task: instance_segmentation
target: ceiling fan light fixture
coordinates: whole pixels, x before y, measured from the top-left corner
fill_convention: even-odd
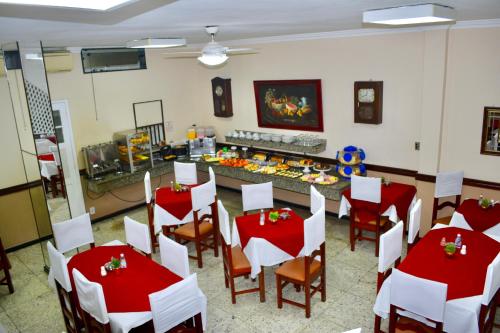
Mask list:
[[[383,9],[371,10],[363,12],[363,23],[379,24],[386,25],[407,25],[416,24],[439,23],[453,23],[456,19],[456,11],[451,7],[434,4],[419,4],[415,5],[403,6]]]
[[[209,66],[216,66],[220,65],[224,63],[228,60],[228,56],[224,53],[220,54],[207,54],[203,54],[197,58],[202,64]]]
[[[186,45],[186,40],[183,38],[146,38],[144,39],[129,41],[125,44],[127,48],[165,48],[182,46]]]

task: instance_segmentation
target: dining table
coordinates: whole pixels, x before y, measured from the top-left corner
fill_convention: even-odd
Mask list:
[[[240,246],[251,264],[251,277],[254,278],[260,273],[263,266],[273,266],[304,255],[304,220],[291,209],[279,209],[279,213],[288,213],[287,219],[279,219],[273,223],[269,218],[270,210],[264,213],[264,222],[261,226],[260,219],[260,213],[244,215],[235,217],[233,222],[232,247]]]
[[[52,176],[55,176],[59,175],[59,171],[58,166],[53,153],[47,153],[45,154],[41,154],[37,156],[40,168],[40,172],[43,177],[50,180]]]
[[[154,225],[155,233],[158,233],[161,229],[163,225],[169,226],[186,224],[193,221],[193,214],[191,194],[191,188],[198,186],[199,184],[193,185],[184,185],[185,191],[177,191],[169,187],[158,188],[155,192],[154,219]],[[203,208],[200,213],[202,215],[211,213],[210,207]]]
[[[121,332],[127,332],[131,329],[152,320],[152,315],[149,300],[149,294],[162,290],[180,282],[182,278],[151,259],[139,253],[127,245],[106,245],[92,248],[71,257],[67,263],[73,290],[76,290],[71,271],[75,268],[81,272],[89,281],[99,283],[102,287],[109,318],[113,333]],[[101,276],[101,268],[113,258],[119,258],[122,253],[127,261],[127,267],[107,272],[106,276]],[[199,300],[202,311],[203,322],[206,323],[206,296],[199,290]]]
[[[403,272],[417,277],[448,284],[444,318],[444,331],[452,333],[474,333],[479,332],[478,319],[488,266],[500,253],[500,243],[479,231],[469,230],[453,227],[448,227],[431,230],[417,243],[397,268]],[[373,309],[376,315],[386,319],[389,315],[390,309],[391,277],[390,274],[383,284],[379,292]],[[462,244],[466,246],[466,255],[458,252],[451,256],[446,255],[441,244],[443,239],[447,242],[453,242],[459,233],[462,238]],[[415,316],[413,313],[408,316]],[[421,320],[426,321],[421,316]]]
[[[382,216],[387,216],[389,220],[396,224],[401,219],[406,224],[408,213],[416,202],[416,186],[394,182],[389,182],[391,183],[381,185],[381,195],[380,212]],[[351,189],[349,188],[342,193],[339,209],[339,217],[348,216],[353,201],[351,197]],[[371,203],[366,202],[356,201],[359,219],[363,219],[363,214],[371,214],[368,212],[363,210],[363,205],[371,205]],[[372,216],[366,216],[365,219],[370,220]]]
[[[498,203],[486,208],[480,206],[477,199],[465,199],[454,213],[450,222],[450,226],[458,227],[463,229],[479,231],[499,241],[500,241],[500,204]]]

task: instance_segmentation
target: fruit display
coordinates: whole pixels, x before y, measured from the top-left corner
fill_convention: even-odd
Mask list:
[[[265,174],[269,175],[277,173],[276,172],[276,168],[272,166],[266,166],[262,167],[254,172],[258,173]]]
[[[279,164],[275,165],[276,170],[280,171],[284,170],[288,170],[289,168],[290,167],[286,164],[282,163],[277,163]]]
[[[264,161],[266,161],[267,157],[268,156],[264,153],[255,153],[252,158],[255,160]]]
[[[291,178],[297,178],[303,176],[303,173],[299,171],[298,171],[283,170],[281,171],[276,172],[276,175]]]
[[[136,137],[130,139],[130,141],[131,143],[136,145],[141,144],[149,143],[149,136],[146,132],[142,132],[141,134]]]
[[[336,170],[343,178],[350,179],[351,175],[356,175],[360,176],[366,174],[366,168],[362,161],[366,158],[365,153],[363,149],[352,146],[347,146],[342,150],[337,152],[337,159],[340,163],[336,166]]]
[[[321,185],[330,185],[335,183],[339,181],[338,177],[333,176],[329,175],[322,176],[320,173],[315,173],[313,174],[305,175],[301,177],[301,180],[305,182],[313,183]]]
[[[211,163],[215,162],[219,162],[224,158],[218,157],[214,157],[210,155],[203,155],[202,158],[205,162]]]
[[[247,164],[244,168],[244,169],[248,171],[253,172],[257,171],[260,167],[260,165],[252,163]]]
[[[224,166],[240,168],[245,166],[249,163],[247,160],[238,158],[232,158],[228,159],[224,159],[219,161],[219,164]]]

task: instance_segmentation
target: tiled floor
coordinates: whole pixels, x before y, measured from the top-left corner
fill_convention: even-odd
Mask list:
[[[346,220],[340,221],[327,215],[327,301],[322,303],[318,294],[312,300],[312,317],[306,320],[303,309],[284,304],[283,310],[276,307],[276,292],[273,268],[266,268],[266,303],[260,303],[257,294],[249,294],[238,296],[236,305],[231,304],[229,289],[224,289],[224,281],[221,257],[217,258],[213,257],[213,252],[204,252],[204,269],[198,269],[194,261],[190,262],[191,272],[197,272],[200,287],[208,297],[208,332],[277,332],[281,333],[318,332],[341,332],[362,326],[364,332],[373,331],[374,316],[372,309],[375,298],[375,285],[377,273],[377,259],[374,255],[374,244],[366,241],[358,244],[355,252],[351,252],[348,246],[348,225]],[[39,244],[8,254],[12,264],[12,274],[16,292],[10,296],[5,288],[0,288],[0,322],[8,332],[39,333],[65,331],[58,301],[55,294],[48,286]],[[116,239],[124,241],[123,215],[94,225],[94,234],[97,245]],[[240,195],[235,192],[219,189],[218,194],[232,217],[241,211]],[[138,209],[127,213],[131,217],[146,224],[147,214],[145,209]],[[297,293],[289,287],[283,292],[289,297],[302,301],[303,293]],[[237,285],[241,287],[253,283],[242,278]],[[297,212],[305,217],[310,216],[306,210],[297,208]],[[159,260],[158,252],[154,257]]]

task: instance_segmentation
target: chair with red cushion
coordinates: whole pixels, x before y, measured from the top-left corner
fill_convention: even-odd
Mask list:
[[[452,217],[451,215],[438,218],[438,211],[446,207],[451,207],[455,209],[459,207],[461,200],[461,196],[464,172],[462,170],[457,172],[441,172],[436,175],[436,181],[432,217],[432,225],[441,224],[448,225],[450,222]],[[448,198],[450,197],[454,197],[455,201],[445,201],[440,203],[440,198]]]
[[[283,302],[300,307],[305,309],[305,314],[306,318],[310,318],[311,306],[311,299],[314,294],[319,291],[321,292],[321,301],[326,302],[326,265],[325,242],[325,207],[323,206],[309,218],[304,221],[304,248],[305,256],[288,261],[283,264],[275,271],[277,286],[277,300],[278,308],[282,308]],[[282,290],[288,283],[303,287],[305,292],[305,305],[282,297]],[[311,284],[318,279],[320,280],[318,285],[315,286]]]
[[[236,302],[236,295],[254,292],[260,292],[260,301],[265,303],[265,293],[264,270],[259,273],[259,287],[243,290],[236,291],[234,279],[243,276],[248,277],[251,272],[251,265],[240,246],[231,247],[231,242],[229,222],[229,214],[220,200],[218,202],[219,224],[220,232],[222,236],[222,252],[225,281],[225,286],[231,289],[231,300],[234,305]]]
[[[6,254],[1,238],[0,239],[0,269],[4,271],[4,278],[0,280],[0,284],[3,285],[7,285],[10,293],[14,293],[14,288],[9,270],[11,269],[11,265]]]
[[[215,188],[214,181],[210,179],[207,183],[191,188],[191,194],[193,213],[193,222],[184,224],[178,228],[173,233],[176,241],[184,240],[183,245],[189,242],[194,242],[196,249],[196,256],[189,257],[197,260],[199,269],[203,267],[202,256],[202,252],[210,248],[214,249],[214,256],[218,258],[218,224],[217,201],[217,196],[215,192]],[[200,216],[200,213],[208,207],[210,207],[210,213]]]
[[[377,294],[378,294],[385,280],[390,278],[391,270],[392,272],[391,266],[397,268],[401,260],[404,224],[401,220],[396,226],[392,228],[380,237],[380,253],[378,261],[377,290],[376,288]],[[375,322],[374,329],[375,333],[380,332],[381,318],[375,314]]]
[[[356,240],[367,240],[375,242],[375,254],[378,258],[379,252],[379,248],[380,236],[382,232],[390,228],[390,222],[387,217],[381,215],[381,178],[363,177],[353,175],[351,178],[351,202],[350,215],[350,239],[351,251],[355,251],[355,244]],[[368,237],[363,235],[363,231],[374,232],[376,237]]]

